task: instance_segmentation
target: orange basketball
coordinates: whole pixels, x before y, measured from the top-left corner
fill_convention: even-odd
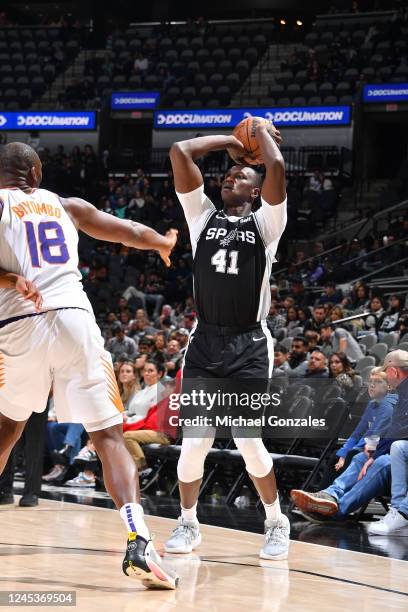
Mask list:
[[[233,130],[233,135],[241,142],[249,155],[244,158],[246,162],[253,165],[262,164],[263,162],[261,155],[261,151],[256,139],[256,128],[259,123],[269,123],[267,120],[261,117],[251,116],[242,120]]]

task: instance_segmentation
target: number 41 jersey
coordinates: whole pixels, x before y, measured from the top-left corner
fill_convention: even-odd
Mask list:
[[[18,274],[35,283],[43,298],[42,312],[67,307],[78,307],[92,312],[91,306],[82,286],[81,275],[78,269],[78,233],[73,223],[64,209],[57,195],[44,189],[35,189],[29,194],[17,188],[0,189],[0,268]],[[0,321],[19,316],[35,313],[34,303],[25,300],[13,289],[0,289]]]
[[[262,200],[261,207],[255,212],[243,217],[227,216],[224,211],[218,211],[205,195],[203,185],[197,189],[187,194],[177,194],[184,210],[190,233],[194,261],[193,265],[195,301],[199,319],[213,325],[245,328],[251,326],[267,317],[270,309],[270,290],[269,279],[279,241],[286,224],[286,200],[280,204],[272,206]]]

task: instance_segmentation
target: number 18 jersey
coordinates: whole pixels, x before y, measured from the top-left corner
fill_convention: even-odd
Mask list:
[[[194,260],[193,265],[195,302],[199,319],[206,323],[214,325],[245,328],[265,319],[269,315],[270,303],[270,290],[269,279],[279,241],[286,224],[286,200],[280,204],[272,206],[263,201],[259,210],[244,217],[229,216],[223,211],[218,211],[205,194],[202,186],[187,194],[177,194],[184,210],[189,229]]]
[[[43,298],[42,311],[46,311],[69,307],[81,308],[92,312],[92,308],[82,286],[81,275],[78,269],[78,233],[73,223],[63,207],[57,195],[44,189],[34,189],[29,195],[17,188],[0,189],[0,201],[2,208],[0,223],[0,268],[18,274],[35,283]],[[0,289],[0,322],[13,317],[35,313],[34,303],[25,300],[13,289]]]

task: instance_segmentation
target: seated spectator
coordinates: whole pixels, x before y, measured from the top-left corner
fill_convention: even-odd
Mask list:
[[[176,339],[171,339],[167,344],[166,350],[164,354],[165,363],[165,367],[167,371],[168,376],[174,378],[181,365],[181,361],[183,356],[181,352],[181,347],[179,343]]]
[[[365,446],[365,437],[372,436],[383,436],[388,429],[390,425],[394,408],[398,400],[398,395],[389,390],[386,375],[380,367],[374,367],[371,371],[368,382],[368,392],[370,399],[356,427],[353,432],[340,449],[334,452],[328,462],[320,484],[321,488],[325,489],[331,485],[338,474],[345,470],[349,465],[353,457],[357,452],[361,452]]]
[[[160,380],[165,373],[165,369],[163,365],[151,361],[147,361],[142,372],[145,387],[133,396],[131,400],[127,405],[124,415],[124,431],[125,443],[139,470],[146,468],[147,464],[141,445],[153,443],[165,445],[170,443],[169,437],[165,434],[157,430],[158,426],[157,417],[157,406],[165,397],[165,388],[160,384]]]
[[[325,273],[325,269],[322,263],[317,260],[318,259],[313,259],[307,263],[307,273],[306,278],[307,284],[312,285],[319,284],[319,279],[322,279]]]
[[[338,385],[346,391],[352,389],[354,385],[355,373],[350,362],[344,352],[335,352],[330,355],[329,362],[330,377],[334,379]]]
[[[280,329],[284,328],[286,323],[286,319],[283,315],[279,313],[277,300],[272,299],[268,317],[267,322],[268,327],[273,335]]]
[[[176,326],[176,319],[175,317],[173,308],[168,304],[164,304],[161,309],[161,312],[159,316],[155,319],[154,324],[156,328],[160,329],[161,324],[164,318],[170,318],[171,322],[172,325]]]
[[[381,341],[384,334],[398,330],[399,320],[404,307],[403,297],[394,294],[390,298],[390,307],[382,316],[378,322],[377,330],[377,334],[380,341]]]
[[[299,322],[299,326],[304,327],[307,321],[309,321],[311,317],[311,312],[309,308],[310,307],[301,307],[297,310]]]
[[[273,377],[280,376],[286,374],[290,367],[288,361],[288,357],[289,353],[285,346],[281,344],[275,345],[274,354],[274,360]]]
[[[354,312],[363,312],[368,309],[369,299],[368,290],[367,286],[362,283],[357,283],[355,288],[351,290],[349,297],[345,298],[341,304]]]
[[[139,74],[144,75],[146,72],[148,68],[149,64],[147,57],[144,57],[142,53],[138,53],[136,56],[134,63],[134,69],[137,74]]]
[[[378,443],[375,451],[369,449],[367,443],[363,451],[354,456],[349,466],[335,482],[325,490],[314,493],[297,490],[291,490],[291,498],[300,509],[305,517],[312,520],[323,520],[328,517],[342,519],[352,512],[365,505],[375,497],[386,494],[391,482],[391,461],[389,453],[393,442],[408,437],[408,351],[396,350],[391,352],[386,356],[382,370],[386,373],[388,383],[391,388],[397,390],[398,400],[393,411],[390,427]],[[406,524],[398,517],[392,516],[394,513],[392,509],[386,522],[397,530]],[[369,478],[365,477],[369,471]]]
[[[370,315],[365,320],[366,325],[366,329],[367,329],[376,333],[385,312],[384,305],[382,298],[378,296],[374,296],[371,300],[369,304]]]
[[[370,523],[367,530],[369,535],[383,535],[408,536],[408,440],[399,440],[392,443],[390,451],[391,473],[391,507],[387,514],[379,521]]]
[[[308,345],[308,352],[311,353],[311,351],[317,348],[321,348],[319,346],[320,341],[320,337],[319,333],[315,331],[309,330],[310,331],[306,331],[304,337],[306,338]]]
[[[320,334],[322,342],[322,350],[328,357],[333,353],[341,352],[345,353],[350,362],[354,366],[364,355],[356,339],[352,336],[350,332],[340,327],[334,329],[333,324],[324,324],[320,329]]]
[[[112,327],[113,337],[107,342],[106,349],[111,353],[113,361],[118,361],[119,357],[125,353],[128,355],[130,360],[135,359],[138,351],[137,345],[134,339],[125,336],[124,327],[121,323],[115,323]]]
[[[341,290],[336,288],[336,284],[332,281],[326,281],[324,288],[324,293],[320,295],[319,302],[321,304],[325,304],[329,302],[333,304],[340,304],[343,299],[343,295]]]
[[[339,306],[334,306],[331,311],[330,313],[329,320],[333,322],[345,318],[345,315],[343,309]]]
[[[139,345],[139,352],[138,356],[135,361],[135,366],[141,373],[146,363],[151,357],[155,349],[155,343],[152,337],[145,336],[141,338]]]
[[[285,326],[287,330],[287,335],[289,336],[294,335],[290,333],[294,328],[299,327],[300,322],[298,318],[297,309],[294,307],[290,307],[287,311],[287,315],[286,322]]]
[[[289,356],[288,361],[290,369],[289,368],[288,373],[289,377],[305,376],[307,369],[308,364],[307,360],[308,352],[308,344],[306,339],[302,336],[298,336],[293,339],[292,344],[291,350]]]
[[[324,306],[318,303],[313,309],[312,318],[306,321],[304,325],[304,334],[309,330],[319,332],[321,325],[325,322],[326,316],[326,312]]]
[[[121,364],[118,373],[118,384],[121,397],[125,410],[135,393],[137,393],[141,388],[139,374],[137,369],[132,361],[126,361]]]
[[[306,292],[303,282],[301,278],[293,278],[291,284],[291,288],[290,290],[293,297],[296,305],[304,307],[308,306],[312,303],[313,299],[310,293]]]
[[[312,351],[312,352],[307,363],[307,368],[305,374],[305,378],[328,378],[329,372],[327,366],[327,358],[321,350],[316,349]]]

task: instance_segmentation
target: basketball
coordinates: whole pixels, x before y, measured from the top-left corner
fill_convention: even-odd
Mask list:
[[[256,127],[261,123],[265,123],[269,124],[270,122],[261,117],[251,116],[242,120],[233,130],[233,135],[241,142],[248,153],[248,157],[244,158],[247,163],[254,165],[262,164],[263,162],[259,145],[256,139]]]

